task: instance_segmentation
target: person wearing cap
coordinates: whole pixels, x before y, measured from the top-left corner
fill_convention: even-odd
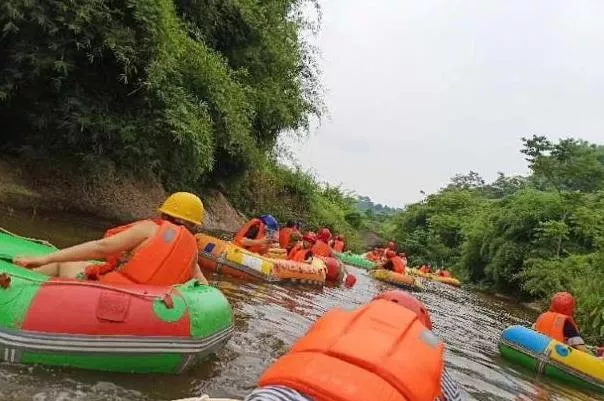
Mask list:
[[[576,302],[573,296],[567,292],[559,292],[552,296],[549,310],[540,315],[533,326],[536,331],[579,350],[589,352],[583,339],[580,334],[579,329],[574,319],[576,307]]]
[[[312,248],[316,240],[316,234],[312,232],[308,232],[303,235],[301,242],[292,248],[288,255],[288,259],[291,260],[301,262],[308,262],[312,259],[313,255]]]
[[[277,233],[279,230],[279,223],[272,215],[267,214],[252,219],[240,228],[233,241],[237,245],[252,252],[260,254],[265,254],[273,243],[277,241]]]
[[[155,219],[143,220],[108,230],[102,239],[91,241],[60,250],[44,256],[17,256],[14,260],[15,264],[55,277],[89,279],[111,284],[130,284],[171,285],[183,283],[194,278],[207,285],[207,281],[201,272],[197,263],[198,254],[196,241],[193,234],[202,223],[205,212],[202,201],[196,195],[186,192],[178,192],[169,196],[159,208],[160,216]]]

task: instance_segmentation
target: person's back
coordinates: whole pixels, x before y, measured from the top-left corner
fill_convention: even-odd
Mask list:
[[[334,400],[349,401],[378,399],[382,401],[406,400],[410,401],[431,400],[456,401],[461,399],[459,388],[444,367],[444,344],[432,334],[429,313],[417,299],[401,291],[390,291],[375,298],[368,304],[353,311],[333,310],[328,312],[314,324],[306,335],[295,344],[288,353],[276,361],[259,379],[259,387],[246,397],[246,401],[330,401]],[[366,341],[380,337],[380,341]]]
[[[390,270],[396,273],[405,274],[406,270],[402,260],[394,251],[388,250],[385,254],[387,261],[383,265],[384,269]]]
[[[576,304],[573,296],[566,292],[553,294],[549,310],[540,315],[534,325],[535,331],[573,347],[587,352],[584,341],[581,336],[573,317],[575,312]]]
[[[160,219],[140,221],[108,230],[102,239],[80,244],[39,257],[15,257],[15,264],[34,269],[39,272],[51,276],[67,278],[78,278],[101,281],[107,283],[118,283],[160,285],[171,285],[181,283],[191,278],[196,278],[202,282],[207,283],[197,264],[197,244],[192,232],[202,223],[204,212],[203,203],[195,194],[180,192],[169,196],[159,209],[161,215]],[[102,263],[90,262],[93,260],[102,260]]]
[[[331,237],[331,232],[326,228],[322,228],[317,236],[315,243],[312,248],[313,254],[317,256],[328,257],[332,256],[331,248],[329,247],[328,243]]]
[[[158,219],[151,222],[153,226],[149,232],[149,237],[131,252],[115,255],[103,265],[94,264],[87,267],[86,272],[87,279],[97,279],[103,283],[122,284],[173,285],[183,283],[192,278],[192,273],[197,263],[198,252],[195,237],[185,228],[164,219]]]

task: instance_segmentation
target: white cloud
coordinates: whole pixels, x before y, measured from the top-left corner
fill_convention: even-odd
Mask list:
[[[322,179],[370,196],[376,201],[398,206],[421,198],[420,190],[431,192],[446,184],[450,176],[474,169],[490,180],[499,170],[509,174],[526,173],[526,166],[520,151],[520,138],[534,133],[557,137],[573,136],[600,142],[604,141],[604,62],[602,50],[604,43],[604,1],[530,0],[441,0],[329,0],[323,2],[324,19],[319,41],[323,59],[324,82],[328,90],[326,98],[331,118],[308,140],[294,147],[302,164],[317,171]]]

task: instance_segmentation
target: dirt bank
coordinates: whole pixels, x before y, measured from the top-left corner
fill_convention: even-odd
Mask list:
[[[154,215],[158,206],[166,198],[166,192],[157,181],[149,180],[144,181],[115,176],[102,179],[85,177],[72,172],[41,171],[37,168],[33,168],[18,160],[3,158],[0,162],[0,204],[22,210],[30,209],[34,211],[38,210],[83,213],[97,216],[104,219],[122,222],[145,218]],[[245,221],[244,216],[234,209],[221,192],[211,190],[203,194],[198,194],[204,202],[207,211],[204,229],[211,230],[236,231]]]

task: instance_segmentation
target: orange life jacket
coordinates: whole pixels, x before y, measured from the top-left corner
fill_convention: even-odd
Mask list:
[[[91,265],[86,270],[87,278],[96,279],[104,283],[123,284],[171,285],[183,283],[192,278],[192,271],[198,255],[196,239],[185,227],[174,224],[164,220],[152,220],[159,226],[155,235],[144,245],[129,253],[124,253],[107,257],[104,264]],[[110,237],[126,230],[138,222],[110,229],[105,233],[104,237]]]
[[[395,256],[391,258],[390,258],[388,262],[392,264],[392,268],[391,270],[397,273],[405,274],[406,270],[402,260],[399,256]]]
[[[290,249],[291,235],[297,231],[293,228],[288,227],[284,227],[279,230],[279,243],[281,248],[286,249]]]
[[[549,311],[540,315],[537,320],[535,326],[536,331],[561,342],[565,342],[569,339],[564,337],[564,326],[567,321],[571,323],[577,330],[579,332],[578,328],[572,317],[562,314]]]
[[[328,245],[328,244],[321,240],[317,239],[312,247],[313,255],[327,257],[331,256],[331,249]]]
[[[430,273],[431,271],[427,266],[423,266],[421,267],[420,267],[419,271],[423,273]]]
[[[266,234],[266,227],[264,223],[258,218],[254,218],[242,226],[236,235],[233,241],[235,244],[251,252],[258,253],[265,253],[265,248],[260,245],[249,246],[245,246],[243,243],[244,239],[247,239],[246,235],[250,228],[251,228],[255,225],[259,225],[258,233],[255,238],[250,239],[256,240],[265,238]]]
[[[293,260],[294,257],[297,252],[302,249],[302,245],[301,243],[297,243],[288,253],[288,260]]]
[[[345,244],[344,241],[335,239],[337,240],[334,240],[333,249],[338,252],[340,252],[340,253],[344,251]]]
[[[354,311],[333,310],[327,313],[313,325],[308,333],[294,345],[290,351],[274,363],[260,378],[259,386],[282,385],[292,388],[318,401],[349,401],[366,400],[395,401],[432,401],[441,394],[441,378],[444,366],[444,348],[442,342],[420,323],[415,313],[390,301],[376,300]]]
[[[292,260],[298,262],[304,262],[308,260],[313,254],[311,250],[312,249],[308,249],[300,248],[293,255],[291,259]]]
[[[451,277],[451,276],[450,272],[446,271],[440,271],[439,274],[440,277]]]

